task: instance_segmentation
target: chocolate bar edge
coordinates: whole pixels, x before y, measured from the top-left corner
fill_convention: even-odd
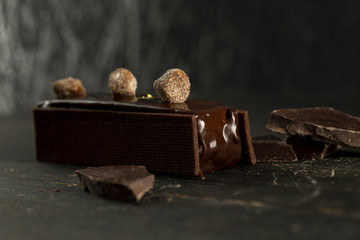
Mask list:
[[[244,126],[244,129],[239,129],[239,133],[241,141],[242,152],[241,163],[249,164],[252,165],[256,163],[256,158],[253,145],[252,143],[252,139],[250,130],[250,126],[249,115],[247,110],[238,110],[239,124],[239,126]]]

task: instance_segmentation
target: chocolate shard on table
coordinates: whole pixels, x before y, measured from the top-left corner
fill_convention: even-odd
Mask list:
[[[239,124],[239,132],[241,141],[242,151],[242,157],[243,161],[240,161],[243,163],[252,165],[256,163],[257,161],[253,145],[252,140],[250,129],[250,124],[248,112],[248,111],[241,110],[243,111],[238,110]]]
[[[352,116],[329,107],[315,107],[313,108],[287,109],[275,110],[271,113],[270,119],[266,126],[269,130],[280,133],[287,134],[293,136],[304,137],[308,136],[315,140],[332,144],[356,148],[360,148],[360,118]]]
[[[291,136],[286,139],[286,143],[292,146],[292,148],[299,159],[321,159],[326,157],[335,152],[336,150],[340,148],[340,145],[332,144],[324,142],[313,140],[310,136],[304,137]]]
[[[198,176],[222,168],[234,166],[239,163],[254,164],[256,161],[252,146],[247,111],[233,109],[216,102],[201,100],[188,100],[183,103],[163,103],[160,98],[145,96],[126,98],[115,98],[115,101],[110,95],[94,98],[50,100],[40,102],[33,110],[36,138],[36,147],[37,159],[41,161],[66,163],[91,166],[118,165],[143,165],[150,171],[186,175]]]
[[[105,167],[89,167],[84,169],[76,170],[76,172],[80,179],[80,184],[83,189],[92,193],[92,194],[101,196],[105,198],[116,200],[120,200],[128,202],[136,202],[140,201],[144,194],[153,188],[155,176],[148,172],[144,166],[107,166]]]
[[[297,157],[294,152],[291,146],[287,144],[284,140],[271,135],[267,135],[269,136],[264,136],[254,137],[252,140],[257,162],[290,162],[297,161]]]

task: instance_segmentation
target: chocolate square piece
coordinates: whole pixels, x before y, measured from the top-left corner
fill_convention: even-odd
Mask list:
[[[144,165],[150,171],[198,176],[221,168],[234,166],[239,163],[254,164],[256,160],[252,147],[249,123],[247,112],[233,109],[216,102],[197,100],[189,100],[184,103],[163,103],[157,98],[151,99],[137,98],[117,100],[107,97],[93,99],[53,100],[40,102],[37,107],[33,110],[36,136],[37,159],[41,161],[67,163],[92,166],[111,165]]]
[[[283,140],[274,136],[262,136],[253,138],[253,145],[255,152],[257,162],[288,162],[297,161],[297,157],[292,149],[291,145],[289,145]]]
[[[84,190],[89,191],[93,194],[101,196],[105,198],[130,202],[137,202],[141,200],[142,196],[152,188],[154,184],[154,176],[148,172],[144,166],[109,166],[105,167],[90,167],[78,170],[76,172],[80,179],[81,186]]]

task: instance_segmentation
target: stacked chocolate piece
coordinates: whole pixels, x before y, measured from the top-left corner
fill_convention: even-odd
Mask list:
[[[352,116],[329,107],[315,107],[313,108],[290,109],[274,110],[271,114],[270,119],[266,126],[270,130],[277,133],[286,134],[287,137],[285,141],[278,139],[277,140],[271,139],[266,140],[262,139],[254,139],[254,147],[258,161],[275,161],[277,156],[282,160],[295,161],[294,156],[303,159],[320,159],[329,155],[342,146],[360,149],[360,118]],[[273,149],[271,151],[264,155],[265,149]],[[277,141],[278,150],[273,146]],[[288,155],[284,154],[288,151]],[[293,150],[293,155],[290,154]]]

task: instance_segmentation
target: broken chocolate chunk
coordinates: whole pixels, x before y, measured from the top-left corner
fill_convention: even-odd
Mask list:
[[[328,143],[341,145],[356,148],[360,148],[360,118],[352,116],[329,107],[316,107],[312,108],[290,109],[274,110],[271,114],[270,119],[266,126],[269,130],[293,136],[305,137],[309,136],[315,140]]]
[[[292,146],[293,149],[296,155],[299,159],[321,159],[328,156],[329,155],[336,151],[340,146],[335,144],[332,144],[314,140],[310,137],[309,136],[305,137],[301,137],[291,136],[286,139],[286,143]]]
[[[107,166],[105,167],[90,167],[76,171],[80,179],[81,186],[85,191],[89,191],[93,194],[101,196],[105,198],[116,200],[122,200],[128,202],[136,202],[140,201],[144,194],[153,188],[154,182],[154,176],[148,172],[144,166]]]
[[[257,161],[255,154],[250,131],[250,123],[249,118],[248,111],[244,110],[238,111],[239,122],[239,126],[240,130],[239,132],[241,141],[242,155],[242,163],[246,163],[252,165],[256,163]]]
[[[254,137],[252,143],[253,141],[253,145],[255,152],[257,162],[288,162],[297,161],[297,158],[290,144],[289,145],[283,140],[274,136],[262,136],[258,137]]]

